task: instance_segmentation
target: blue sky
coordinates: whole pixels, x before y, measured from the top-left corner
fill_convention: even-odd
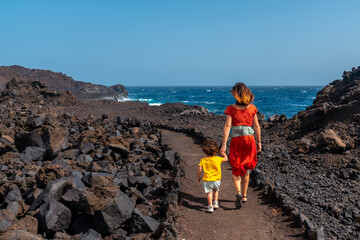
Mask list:
[[[0,65],[20,65],[31,68],[47,69],[58,72],[62,72],[77,80],[107,85],[122,84],[126,86],[209,85],[231,85],[239,80],[251,85],[324,85],[341,77],[343,71],[360,65],[360,32],[359,1],[318,0],[314,1],[259,1],[214,1],[210,0],[146,1],[114,1],[48,0],[40,1],[0,0]]]

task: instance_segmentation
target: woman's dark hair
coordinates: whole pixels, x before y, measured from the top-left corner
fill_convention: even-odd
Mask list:
[[[245,84],[241,82],[239,82],[234,85],[231,91],[231,94],[235,97],[237,106],[238,105],[247,105],[253,102],[255,96]]]
[[[203,152],[208,156],[215,156],[218,151],[218,146],[216,142],[212,139],[206,139],[203,144],[202,147]]]

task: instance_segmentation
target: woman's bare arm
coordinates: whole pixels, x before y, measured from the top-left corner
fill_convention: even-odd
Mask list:
[[[261,144],[261,130],[260,125],[258,121],[258,120],[256,113],[253,120],[253,124],[254,128],[257,141],[257,152],[261,152],[262,147]]]
[[[222,146],[220,150],[221,155],[222,154],[226,154],[226,146],[228,139],[230,131],[232,124],[232,117],[230,115],[226,115],[226,119],[223,132],[223,139]]]

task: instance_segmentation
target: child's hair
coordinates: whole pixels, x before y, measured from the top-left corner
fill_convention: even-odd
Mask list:
[[[206,139],[203,144],[202,147],[203,152],[208,156],[215,156],[218,151],[218,146],[216,142],[212,139]]]
[[[234,85],[231,91],[231,94],[235,97],[237,106],[238,105],[247,105],[253,102],[255,96],[245,84],[241,82],[239,82]]]

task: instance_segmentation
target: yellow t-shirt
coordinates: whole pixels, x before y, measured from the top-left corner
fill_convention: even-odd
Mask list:
[[[204,172],[203,181],[217,181],[221,180],[221,164],[223,160],[223,157],[216,156],[212,156],[210,157],[206,157],[201,159],[199,165],[200,166],[203,168]]]

